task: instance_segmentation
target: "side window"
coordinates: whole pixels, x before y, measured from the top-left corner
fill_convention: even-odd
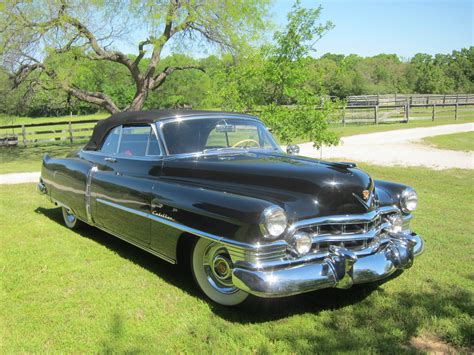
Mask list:
[[[116,154],[120,137],[121,126],[115,128],[110,132],[105,140],[105,141],[100,150],[100,151],[105,153],[108,154]]]
[[[147,147],[151,128],[150,126],[129,126],[122,128],[122,135],[121,139],[118,153],[125,156],[146,156]]]
[[[155,134],[153,131],[154,130],[150,130],[148,146],[148,150],[146,154],[150,156],[157,156],[162,155],[160,146]]]

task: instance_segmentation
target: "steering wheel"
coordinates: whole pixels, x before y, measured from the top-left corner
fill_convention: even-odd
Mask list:
[[[232,146],[234,148],[239,146],[245,143],[244,147],[246,147],[249,145],[246,143],[252,143],[256,145],[258,147],[260,147],[260,143],[253,139],[245,139],[240,141],[239,141]]]

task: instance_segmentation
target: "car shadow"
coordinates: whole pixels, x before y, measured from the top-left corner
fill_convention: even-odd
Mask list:
[[[75,232],[81,236],[94,241],[104,246],[126,259],[146,269],[170,284],[181,289],[192,296],[207,300],[210,304],[213,312],[217,315],[231,322],[246,323],[264,322],[281,319],[292,315],[306,313],[318,313],[325,310],[332,310],[342,308],[360,302],[366,298],[382,284],[397,275],[391,277],[380,282],[362,285],[356,285],[347,290],[335,289],[326,289],[288,297],[269,299],[265,299],[251,296],[246,302],[236,307],[227,307],[216,304],[206,298],[196,286],[189,270],[182,266],[169,263],[137,247],[96,228],[87,225]],[[35,212],[44,216],[57,223],[63,224],[61,210],[60,208],[51,208],[37,207]]]

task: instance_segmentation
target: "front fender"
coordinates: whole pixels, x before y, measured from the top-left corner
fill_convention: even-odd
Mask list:
[[[177,223],[223,237],[245,243],[256,243],[262,238],[259,226],[262,211],[273,204],[269,201],[236,193],[222,191],[196,185],[192,183],[167,179],[161,179],[153,185],[152,213],[157,216],[173,220]]]
[[[402,184],[396,183],[380,180],[374,180],[376,192],[381,206],[385,206],[394,205],[401,209],[400,202],[401,197],[402,193],[405,189],[409,187],[409,186]]]

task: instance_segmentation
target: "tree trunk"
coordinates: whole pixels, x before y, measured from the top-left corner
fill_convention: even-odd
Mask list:
[[[139,111],[142,109],[145,102],[148,96],[148,90],[144,89],[138,92],[137,92],[132,102],[129,107],[127,107],[126,111]]]

